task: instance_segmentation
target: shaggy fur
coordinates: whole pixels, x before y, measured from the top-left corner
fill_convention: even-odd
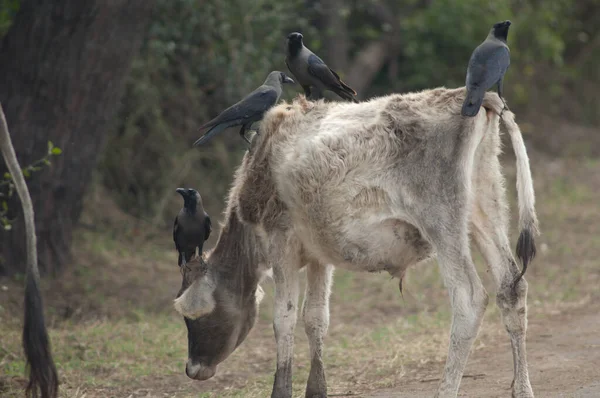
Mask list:
[[[436,256],[450,299],[453,315],[448,356],[437,397],[456,397],[472,343],[477,335],[488,298],[473,264],[469,244],[471,235],[481,251],[491,271],[497,290],[497,302],[511,340],[515,365],[513,394],[518,397],[532,397],[525,350],[527,282],[523,279],[515,283],[520,272],[514,260],[508,239],[508,205],[498,156],[500,152],[500,118],[510,134],[517,160],[517,184],[522,235],[527,244],[521,245],[519,256],[527,260],[533,257],[533,236],[538,232],[532,181],[526,152],[519,129],[510,110],[502,112],[503,104],[496,93],[486,93],[480,112],[471,119],[459,115],[466,90],[439,88],[415,93],[385,96],[358,104],[333,102],[308,102],[301,96],[293,102],[272,108],[263,118],[260,135],[255,138],[237,173],[228,208],[234,211],[246,230],[252,229],[260,244],[251,255],[265,260],[267,268],[272,268],[275,285],[275,313],[274,328],[277,345],[277,366],[272,397],[292,397],[292,361],[299,288],[297,270],[307,266],[307,292],[302,312],[311,350],[311,369],[307,385],[307,396],[326,397],[327,391],[322,358],[323,342],[329,323],[329,297],[333,265],[356,271],[385,271],[401,279],[406,269]],[[248,277],[244,291],[255,289],[260,278],[258,270],[247,270],[244,263],[256,263],[240,257],[240,263]],[[215,293],[227,288],[217,282]],[[210,317],[219,311],[218,301]]]

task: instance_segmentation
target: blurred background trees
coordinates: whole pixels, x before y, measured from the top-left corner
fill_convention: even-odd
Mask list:
[[[104,138],[112,126],[132,59],[137,54],[150,18],[151,0],[118,0],[107,2],[92,0],[24,0],[20,2],[8,1],[8,15],[13,16],[12,24],[3,38],[0,50],[0,97],[20,164],[28,165],[46,156],[50,140],[63,150],[63,156],[54,159],[51,167],[30,176],[28,184],[35,212],[39,264],[45,271],[57,270],[71,261],[70,252],[74,224],[78,221],[84,205],[83,196],[87,189],[99,155],[104,147]],[[11,229],[0,232],[1,273],[12,273],[24,270],[26,261],[24,222],[14,195],[7,201],[8,218],[15,218]],[[1,175],[7,171],[3,164],[0,168]]]
[[[76,39],[65,34],[77,25],[71,18],[46,18],[46,40],[15,43],[14,36],[41,29],[35,18],[43,20],[43,5],[51,1],[0,0],[0,33],[4,38],[0,52],[0,98],[6,110],[20,162],[28,165],[50,140],[63,149],[60,162],[30,178],[37,215],[40,252],[56,246],[60,253],[39,259],[47,271],[71,263],[67,255],[72,235],[54,233],[77,222],[91,228],[113,228],[127,238],[140,233],[170,246],[170,228],[179,200],[173,189],[180,185],[198,188],[210,213],[217,220],[234,170],[243,154],[244,144],[232,130],[201,148],[191,149],[199,125],[260,84],[271,69],[286,70],[283,49],[287,32],[302,31],[306,43],[359,92],[360,98],[439,86],[456,87],[464,84],[466,64],[473,49],[484,39],[493,23],[507,19],[513,20],[509,35],[512,62],[505,83],[507,101],[522,119],[557,118],[591,126],[600,124],[600,101],[596,93],[600,80],[600,0],[514,0],[503,2],[472,0],[376,0],[354,1],[332,0],[203,0],[154,0],[154,14],[146,25],[146,8],[128,8],[128,14],[116,14],[109,22],[90,19],[89,25]],[[15,273],[24,265],[16,241],[22,219],[14,213],[14,230],[0,232],[0,274]],[[33,76],[75,76],[71,84],[44,91],[37,87],[7,89],[17,78],[30,83]],[[25,64],[27,74],[16,70],[7,54],[11,42],[22,47],[12,49]],[[25,93],[38,103],[56,103],[50,116],[40,109],[23,105]],[[78,45],[88,51],[56,63],[50,62],[64,50]],[[93,0],[79,0],[79,9],[113,9]],[[31,20],[20,22],[17,10],[31,7]],[[108,208],[133,217],[117,224]],[[286,88],[284,97],[289,100],[302,90]],[[542,149],[552,136],[532,141]],[[71,9],[52,8],[56,16]],[[69,105],[86,104],[84,109]],[[57,192],[72,192],[63,197]]]

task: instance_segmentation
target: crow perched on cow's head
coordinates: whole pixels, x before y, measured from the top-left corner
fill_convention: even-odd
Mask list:
[[[175,190],[184,198],[184,205],[174,220],[173,237],[176,249],[179,253],[178,266],[185,265],[195,255],[198,249],[198,255],[202,256],[203,243],[207,240],[210,235],[211,229],[211,221],[209,216],[204,210],[201,196],[196,190],[189,188],[179,188]]]

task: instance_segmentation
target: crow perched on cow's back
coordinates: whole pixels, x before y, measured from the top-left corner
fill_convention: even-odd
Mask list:
[[[261,120],[267,110],[277,103],[282,93],[282,84],[292,84],[295,82],[283,72],[276,71],[272,71],[268,76],[264,83],[241,100],[223,111],[215,118],[201,126],[200,130],[210,129],[206,133],[195,142],[192,146],[198,146],[208,141],[211,137],[227,128],[241,125],[240,136],[249,144],[250,142],[245,135],[253,123]]]
[[[466,78],[467,94],[460,113],[464,116],[473,117],[478,113],[486,91],[494,85],[497,84],[498,93],[506,108],[506,104],[503,98],[503,77],[510,64],[510,52],[507,42],[508,29],[512,23],[508,20],[494,24],[485,41],[478,46],[473,52],[469,61]]]
[[[176,249],[179,253],[178,266],[185,265],[195,254],[198,248],[198,255],[202,256],[203,243],[209,238],[211,231],[211,221],[209,216],[204,210],[201,197],[197,191],[193,189],[178,188],[176,191],[184,198],[184,205],[174,220],[173,237]]]
[[[303,34],[294,32],[287,36],[285,63],[298,82],[303,88],[307,98],[316,99],[321,99],[323,90],[330,90],[347,101],[358,102],[355,98],[357,94],[354,90],[341,80],[338,74],[327,66],[323,61],[303,44]]]

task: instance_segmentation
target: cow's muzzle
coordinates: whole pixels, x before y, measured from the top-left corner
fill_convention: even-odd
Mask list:
[[[194,363],[190,358],[186,365],[186,375],[190,378],[196,380],[202,381],[207,380],[214,376],[216,372],[216,366],[208,366],[198,363]]]

